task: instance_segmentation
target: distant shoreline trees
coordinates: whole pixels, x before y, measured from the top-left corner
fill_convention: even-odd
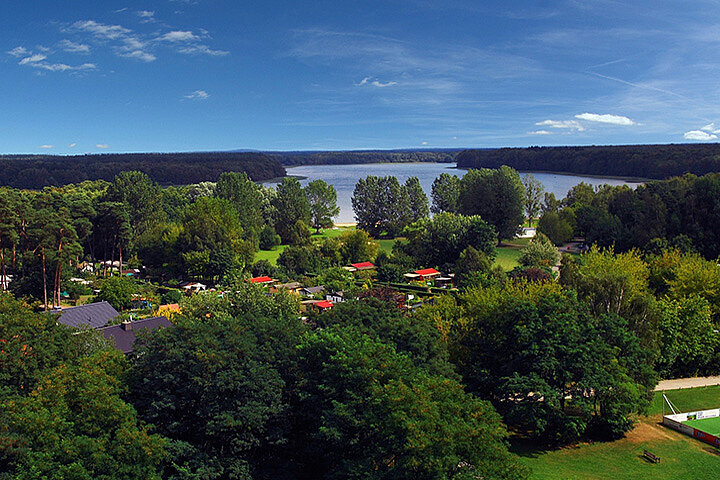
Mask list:
[[[26,189],[40,189],[47,186],[59,186],[77,183],[87,180],[99,180],[112,181],[116,175],[124,171],[140,171],[148,175],[153,181],[163,185],[187,185],[208,181],[217,182],[223,172],[244,172],[254,181],[263,181],[286,176],[285,168],[275,159],[259,153],[201,152],[190,153],[146,153],[61,156],[41,155],[0,155],[0,185]]]
[[[462,168],[498,168],[504,164],[520,171],[531,172],[558,172],[582,175],[614,176],[623,177],[663,179],[688,173],[699,175],[720,171],[720,143],[707,144],[632,145],[624,146],[549,147],[509,148],[474,150],[465,150],[457,154],[457,167]]]

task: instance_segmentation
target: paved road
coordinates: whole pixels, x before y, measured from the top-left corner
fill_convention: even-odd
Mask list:
[[[686,378],[667,380],[660,381],[655,388],[655,391],[671,390],[707,386],[720,385],[720,376],[712,376],[710,377],[702,377]]]

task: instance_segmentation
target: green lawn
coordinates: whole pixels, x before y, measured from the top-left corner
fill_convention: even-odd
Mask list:
[[[498,247],[497,250],[497,255],[495,260],[495,264],[500,265],[505,271],[509,271],[515,268],[518,264],[518,260],[521,254],[520,249],[515,247]]]
[[[690,420],[682,422],[702,432],[715,436],[720,436],[720,417],[712,417],[714,418],[709,418],[697,420]]]
[[[661,394],[657,393],[650,409],[650,416],[642,419],[636,428],[623,439],[612,442],[601,442],[548,451],[533,449],[525,445],[514,445],[513,449],[520,457],[522,462],[531,468],[533,479],[563,480],[568,479],[696,479],[700,473],[704,478],[720,477],[720,450],[690,437],[660,425],[662,403]],[[670,391],[666,393],[671,401],[683,411],[698,410],[720,406],[720,386]],[[659,464],[650,463],[641,456],[644,449],[662,458]]]
[[[261,260],[265,260],[269,261],[273,265],[277,265],[277,260],[279,256],[286,247],[286,245],[281,245],[272,250],[259,250],[255,255],[255,262]]]
[[[281,245],[272,250],[260,250],[256,253],[254,261],[256,262],[260,260],[268,260],[271,264],[276,265],[278,258],[287,245]],[[343,232],[354,229],[354,227],[338,227],[331,229],[324,229],[318,234],[312,233],[311,239],[319,241],[324,238],[333,238],[342,234]]]
[[[379,251],[383,251],[389,254],[392,253],[392,249],[397,240],[398,239],[380,239],[382,240],[378,240],[379,246]]]
[[[665,391],[667,397],[675,406],[679,412],[686,412],[716,408],[720,407],[720,385],[718,386],[700,387]],[[662,412],[662,393],[657,391],[649,410],[649,415],[660,415]],[[666,414],[670,413],[666,405]]]

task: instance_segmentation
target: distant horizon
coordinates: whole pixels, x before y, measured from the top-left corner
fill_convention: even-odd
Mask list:
[[[493,150],[509,148],[525,149],[530,148],[563,148],[586,147],[650,146],[675,145],[698,145],[697,143],[685,142],[666,142],[664,143],[630,143],[608,144],[581,144],[547,145],[474,147],[415,147],[377,148],[328,149],[267,150],[255,149],[232,149],[172,150],[142,151],[113,151],[65,153],[39,152],[12,152],[0,153],[0,156],[11,156],[15,155],[26,156],[50,156],[65,157],[93,155],[152,154],[209,153],[252,153],[271,154],[294,153],[313,153],[390,152],[410,151],[419,152],[477,150]],[[716,145],[720,142],[705,142],[701,145]]]

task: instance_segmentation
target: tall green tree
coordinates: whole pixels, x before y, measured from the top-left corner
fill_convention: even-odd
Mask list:
[[[230,201],[238,214],[238,217],[246,236],[251,235],[257,236],[263,224],[262,209],[262,195],[260,191],[261,187],[250,179],[246,173],[230,172],[224,172],[220,177],[216,185],[215,195]]]
[[[433,213],[447,212],[452,213],[458,213],[458,203],[460,191],[460,177],[446,173],[442,173],[433,181],[431,194],[432,200],[432,207],[431,209]]]
[[[275,227],[276,231],[281,237],[284,243],[290,243],[292,235],[292,231],[297,221],[301,221],[307,225],[311,223],[312,214],[309,201],[297,178],[291,177],[286,177],[276,186],[277,194],[272,201],[275,208]]]
[[[119,173],[108,187],[105,197],[105,201],[120,202],[125,204],[135,238],[140,235],[153,224],[164,219],[164,213],[162,209],[162,193],[159,185],[154,182],[144,173],[137,171],[127,171]]]
[[[522,180],[524,188],[524,210],[529,222],[532,222],[540,213],[545,192],[543,184],[532,175],[532,174],[527,173]]]
[[[400,233],[405,226],[409,224],[412,217],[409,196],[405,187],[393,176],[383,177],[369,176],[359,180],[355,187],[352,198],[352,205],[359,228],[365,230],[374,237],[386,236],[393,237]]]
[[[318,234],[321,228],[331,228],[333,225],[333,218],[339,214],[339,208],[337,205],[337,194],[334,187],[323,180],[319,179],[310,182],[304,189],[310,205],[311,213],[311,225]]]
[[[480,215],[485,221],[494,226],[498,234],[498,240],[515,237],[524,219],[523,209],[524,188],[519,175],[514,169],[503,165],[500,169],[490,169],[470,170],[462,177],[459,200],[460,212],[466,215]]]
[[[178,239],[178,246],[187,269],[192,277],[218,282],[228,272],[234,269],[243,270],[251,266],[257,246],[253,241],[243,239],[243,232],[238,215],[229,200],[211,197],[202,197],[189,206],[184,215],[183,226]]]
[[[404,186],[408,196],[410,209],[411,219],[412,222],[429,217],[429,207],[428,200],[417,177],[412,176],[407,179]]]

